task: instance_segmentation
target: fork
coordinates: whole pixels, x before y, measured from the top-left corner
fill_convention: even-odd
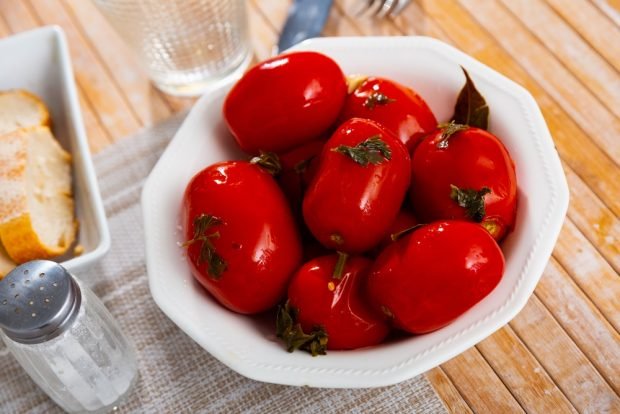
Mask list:
[[[360,0],[361,7],[357,14],[360,15],[369,11],[375,16],[381,18],[388,16],[395,17],[409,4],[411,0]]]

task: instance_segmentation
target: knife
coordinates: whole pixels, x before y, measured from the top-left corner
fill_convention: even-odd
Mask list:
[[[279,53],[304,40],[320,35],[327,20],[333,0],[295,0],[290,10],[286,21],[278,42],[277,51]]]

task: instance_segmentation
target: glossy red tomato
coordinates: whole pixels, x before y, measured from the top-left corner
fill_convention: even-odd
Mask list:
[[[246,152],[254,154],[262,151],[281,152],[291,149],[319,136],[330,128],[336,120],[344,102],[347,90],[345,77],[340,68],[330,57],[314,52],[293,52],[269,59],[253,67],[239,80],[226,97],[223,108],[224,119],[240,147]]]
[[[481,226],[465,221],[441,221],[422,226],[387,247],[374,262],[368,281],[368,296],[376,309],[381,311],[392,321],[395,326],[414,334],[426,333],[443,327],[477,303],[494,289],[501,279],[504,269],[504,258],[501,250],[493,238]]]
[[[352,349],[379,344],[386,336],[389,329],[382,315],[374,312],[369,306],[365,296],[365,284],[372,261],[362,257],[351,257],[347,259],[340,280],[332,276],[338,260],[338,254],[316,258],[306,263],[297,271],[288,288],[288,305],[297,311],[297,320],[305,333],[310,333],[320,326],[328,336],[327,349]]]
[[[390,132],[374,121],[354,118],[341,125],[327,142],[320,156],[318,170],[306,193],[303,203],[303,214],[305,222],[314,236],[326,247],[349,253],[362,253],[377,245],[398,213],[409,184],[410,162],[406,147]]]
[[[234,311],[241,313],[256,313],[272,307],[284,296],[289,279],[301,263],[301,242],[288,203],[272,176],[256,165],[243,161],[230,161],[215,164],[203,170],[194,176],[186,188],[183,203],[183,221],[189,262],[194,276],[221,304]]]
[[[434,130],[437,125],[437,121],[431,110],[422,97],[411,89],[394,81],[376,77],[370,77],[358,86],[347,98],[340,119],[344,120],[356,117],[371,119],[380,123],[395,134],[411,151],[420,138]]]
[[[442,219],[462,219],[480,222],[493,236],[496,240],[501,240],[514,226],[517,204],[517,184],[514,164],[508,152],[499,139],[487,131],[477,128],[452,125],[436,131],[424,139],[417,147],[412,156],[412,168],[410,198],[417,217],[424,222]]]

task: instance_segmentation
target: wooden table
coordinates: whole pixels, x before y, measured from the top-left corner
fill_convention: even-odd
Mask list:
[[[390,35],[428,35],[450,43],[528,88],[542,108],[562,160],[572,195],[568,215],[552,257],[535,292],[522,312],[504,328],[459,356],[428,372],[427,376],[451,412],[497,413],[502,412],[620,412],[620,186],[620,0],[416,0],[399,18],[380,21],[352,16],[352,1],[336,1],[324,33],[329,36]],[[95,152],[120,139],[192,105],[192,100],[167,97],[152,87],[127,48],[88,0],[0,0],[0,37],[43,25],[56,24],[66,30],[91,149]],[[267,58],[285,19],[290,0],[248,0],[252,42],[256,60]]]

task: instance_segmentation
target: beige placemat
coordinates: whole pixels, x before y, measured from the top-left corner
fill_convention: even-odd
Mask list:
[[[445,413],[445,408],[423,375],[397,385],[383,388],[346,390],[300,388],[261,383],[246,378],[229,369],[197,345],[170,321],[159,309],[150,296],[146,274],[140,200],[141,190],[145,179],[182,120],[181,115],[118,143],[94,157],[112,238],[112,248],[103,261],[79,276],[91,286],[118,320],[124,331],[136,345],[139,361],[140,379],[133,394],[118,412],[140,413],[353,413]],[[0,342],[0,413],[47,413],[60,411],[25,374]]]

